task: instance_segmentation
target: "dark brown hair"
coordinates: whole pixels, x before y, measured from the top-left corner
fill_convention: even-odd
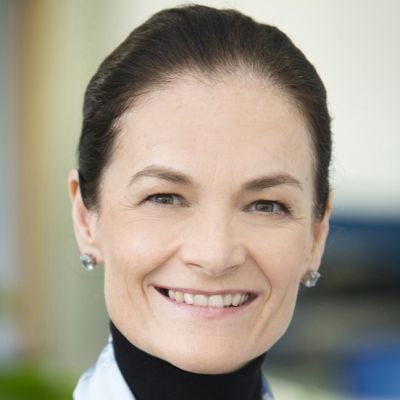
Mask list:
[[[308,123],[313,145],[315,172],[315,192],[314,201],[315,215],[320,218],[324,215],[329,193],[329,168],[331,157],[331,140],[330,117],[328,112],[325,88],[314,67],[285,34],[275,27],[259,23],[235,10],[221,10],[199,5],[192,5],[163,10],[157,13],[133,31],[102,63],[88,85],[84,100],[84,117],[79,146],[79,167],[80,187],[84,204],[89,208],[98,206],[99,186],[104,169],[111,158],[120,116],[142,95],[188,72],[197,72],[206,77],[214,74],[242,70],[251,72],[277,86],[293,99]]]

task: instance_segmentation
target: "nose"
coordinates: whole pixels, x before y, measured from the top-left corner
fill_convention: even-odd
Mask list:
[[[189,267],[197,268],[197,271],[202,272],[210,276],[220,276],[235,269],[244,264],[246,257],[246,253],[244,245],[242,244],[233,228],[232,219],[221,216],[221,214],[209,212],[206,216],[205,213],[195,218],[185,232],[184,239],[181,248],[181,258],[184,264]]]

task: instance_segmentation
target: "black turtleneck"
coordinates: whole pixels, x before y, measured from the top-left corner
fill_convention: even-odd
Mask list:
[[[232,373],[213,375],[191,373],[178,368],[171,364],[147,353],[130,343],[111,322],[110,324],[116,361],[127,384],[137,400],[257,400],[261,400],[261,368],[265,355],[265,353],[252,360],[242,368]]]

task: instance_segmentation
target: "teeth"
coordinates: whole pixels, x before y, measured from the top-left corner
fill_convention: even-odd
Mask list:
[[[197,306],[207,306],[208,304],[208,300],[206,296],[204,295],[195,295],[194,298],[194,302],[193,304]]]
[[[241,297],[239,305],[241,305],[245,303],[248,299],[249,295],[248,297],[248,294],[243,294]]]
[[[245,303],[249,298],[249,294],[241,294],[241,293],[221,295],[215,295],[207,296],[202,294],[198,294],[194,295],[190,293],[185,293],[177,291],[168,290],[168,296],[172,299],[179,303],[183,302],[187,304],[196,306],[220,308],[232,306],[236,307]]]
[[[235,294],[232,299],[232,305],[234,306],[238,306],[240,302],[241,298],[241,294]]]
[[[213,295],[209,297],[208,302],[208,306],[211,307],[223,308],[224,306],[224,299],[222,295]]]
[[[230,306],[232,303],[232,295],[230,294],[228,294],[224,296],[224,306]]]
[[[194,296],[192,294],[188,293],[184,293],[184,302],[191,305],[194,304]]]
[[[176,301],[180,303],[183,302],[184,302],[184,294],[181,292],[176,292],[175,295],[175,297],[174,297]]]

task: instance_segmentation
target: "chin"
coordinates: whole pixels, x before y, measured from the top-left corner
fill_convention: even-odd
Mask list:
[[[183,360],[175,360],[171,361],[172,364],[179,368],[188,372],[200,374],[210,374],[212,375],[229,373],[239,369],[247,363],[234,362],[236,363],[230,363],[225,360],[217,360],[210,358],[205,360],[204,358],[198,358],[194,358]]]
[[[191,347],[190,349],[177,349],[165,357],[163,358],[175,366],[183,370],[194,373],[203,374],[221,374],[233,372],[239,369],[257,355],[245,357],[246,356],[230,350],[225,352],[223,351],[213,351],[209,348],[205,347],[201,348],[195,348]]]

